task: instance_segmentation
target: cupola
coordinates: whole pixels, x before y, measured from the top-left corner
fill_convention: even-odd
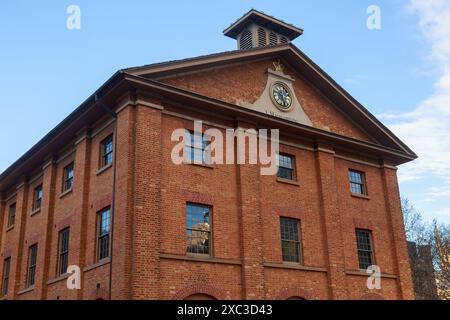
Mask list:
[[[303,30],[285,22],[265,14],[265,13],[252,9],[222,32],[227,36],[237,40],[237,46],[239,50],[245,50],[258,47],[269,46],[288,43],[295,39],[303,33]]]

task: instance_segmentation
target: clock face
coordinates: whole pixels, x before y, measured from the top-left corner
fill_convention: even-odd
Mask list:
[[[272,87],[272,96],[273,100],[276,104],[281,110],[287,110],[291,107],[292,103],[292,97],[290,91],[284,84],[280,83],[275,83]]]

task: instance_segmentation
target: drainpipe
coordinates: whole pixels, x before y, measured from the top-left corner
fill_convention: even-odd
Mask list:
[[[113,258],[114,228],[115,206],[116,172],[116,162],[117,140],[117,114],[101,102],[97,94],[95,94],[95,102],[107,112],[114,119],[113,140],[114,145],[113,148],[113,174],[112,193],[111,216],[110,247],[110,258],[109,279],[109,300],[113,299],[112,298],[112,272]]]

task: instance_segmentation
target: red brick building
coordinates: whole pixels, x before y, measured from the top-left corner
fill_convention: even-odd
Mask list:
[[[253,9],[223,32],[238,41],[238,50],[183,60],[149,65],[119,71],[62,122],[0,176],[0,254],[1,296],[7,299],[164,299],[204,298],[229,299],[363,299],[367,298],[410,299],[414,297],[401,211],[396,173],[397,166],[417,158],[413,152],[291,42],[302,30]],[[280,130],[280,169],[277,175],[262,176],[258,165],[214,165],[173,164],[171,132],[179,128],[193,129],[193,120],[202,120],[205,129],[263,128]],[[381,268],[381,289],[367,289],[365,268],[373,263]],[[81,270],[81,290],[69,290],[66,286],[68,265],[78,265]]]

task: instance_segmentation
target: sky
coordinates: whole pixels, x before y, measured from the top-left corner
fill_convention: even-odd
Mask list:
[[[235,41],[222,35],[222,31],[251,8],[260,10],[304,29],[304,34],[293,42],[403,140],[420,156],[418,160],[400,167],[398,171],[401,195],[408,198],[428,222],[434,219],[450,223],[450,0],[359,0],[337,1],[332,0],[256,1],[229,0],[225,1],[138,1],[75,0],[69,1],[37,1],[3,0],[0,8],[0,172],[9,166],[62,120],[119,69],[146,64],[237,49]],[[66,23],[70,15],[66,12],[69,5],[77,5],[81,11],[80,29],[68,30]],[[380,8],[381,29],[369,29],[366,23],[369,16],[367,9],[371,4]]]

